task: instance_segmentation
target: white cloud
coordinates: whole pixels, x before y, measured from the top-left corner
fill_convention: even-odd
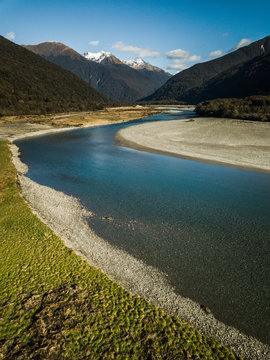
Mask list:
[[[171,70],[177,70],[181,71],[186,69],[190,66],[186,66],[188,65],[181,63],[173,62],[169,64],[168,64],[166,68],[166,69]]]
[[[184,62],[192,62],[199,61],[201,58],[201,56],[197,55],[192,55],[186,59],[189,60]]]
[[[244,38],[240,40],[236,47],[236,49],[238,49],[245,46],[249,45],[251,43],[251,39],[245,38]]]
[[[114,49],[124,52],[129,52],[133,53],[139,57],[159,57],[160,55],[160,53],[151,49],[152,48],[141,48],[129,45],[125,45],[122,41],[118,41],[111,47]]]
[[[11,32],[7,33],[5,37],[9,40],[14,40],[15,38],[15,33],[14,32]]]
[[[170,51],[165,54],[168,58],[173,59],[177,58],[178,59],[184,59],[189,57],[190,55],[190,53],[189,52],[182,49],[175,49]]]
[[[197,55],[191,55],[188,51],[181,49],[176,49],[170,51],[165,54],[169,59],[173,59],[172,63],[171,63],[167,66],[170,66],[169,69],[178,69],[182,70],[188,67],[186,65],[184,66],[185,63],[195,62],[200,60],[201,58],[201,56]]]
[[[89,42],[90,45],[95,46],[99,45],[100,41],[96,40],[93,40]]]
[[[211,57],[217,57],[222,55],[224,53],[220,50],[217,50],[210,52],[208,56]]]

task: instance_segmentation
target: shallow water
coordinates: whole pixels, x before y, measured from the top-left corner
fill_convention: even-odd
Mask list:
[[[84,206],[94,212],[94,217],[89,220],[90,227],[99,235],[109,242],[152,265],[168,275],[168,280],[175,288],[176,292],[193,300],[210,307],[215,316],[222,321],[269,344],[270,324],[269,310],[270,298],[269,282],[270,214],[270,174],[237,169],[143,152],[117,146],[114,141],[114,135],[120,129],[133,124],[118,124],[109,126],[77,130],[18,141],[15,143],[20,147],[22,161],[28,164],[29,170],[28,176],[40,184],[49,186],[79,198]],[[175,114],[165,114],[149,117],[151,121],[176,119]],[[105,216],[111,216],[114,221],[106,221]],[[184,121],[178,114],[179,121]]]

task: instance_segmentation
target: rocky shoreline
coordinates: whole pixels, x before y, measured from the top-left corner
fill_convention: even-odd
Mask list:
[[[181,319],[195,327],[205,335],[218,340],[244,358],[262,360],[270,358],[270,346],[264,344],[256,339],[241,333],[236,329],[226,325],[217,320],[211,312],[202,309],[200,305],[175,293],[173,288],[167,282],[166,275],[137,259],[125,252],[114,247],[96,235],[89,227],[86,220],[93,215],[81,206],[78,200],[53,189],[36,183],[25,176],[28,170],[27,166],[20,161],[19,150],[15,144],[11,143],[10,148],[13,157],[13,161],[18,171],[18,178],[22,195],[30,206],[35,214],[57,234],[61,237],[65,244],[85,259],[92,265],[100,269],[110,277],[110,279],[118,283],[126,290],[142,297],[171,314],[177,315]],[[36,133],[31,133],[30,136],[41,135]],[[45,132],[55,132],[54,128]]]

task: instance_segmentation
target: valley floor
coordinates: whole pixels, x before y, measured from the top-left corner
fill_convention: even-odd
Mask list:
[[[0,140],[12,139],[17,138],[29,133],[33,133],[39,131],[50,131],[54,128],[72,127],[85,127],[96,126],[135,120],[164,112],[164,110],[149,106],[137,107],[127,106],[125,107],[121,107],[107,108],[102,110],[96,111],[53,115],[49,116],[12,116],[0,117]]]
[[[116,138],[120,144],[141,150],[207,162],[260,171],[270,172],[270,123],[257,122],[232,119],[206,118],[191,118],[193,119],[171,121],[167,122],[149,123],[129,127],[120,131],[116,136]]]
[[[60,238],[34,216],[20,195],[16,183],[16,172],[12,164],[6,142],[0,142],[0,185],[0,240],[2,258],[0,262],[0,308],[2,315],[0,323],[0,341],[1,345],[0,356],[7,359],[20,358],[42,357],[46,351],[51,359],[61,353],[62,358],[76,359],[83,358],[131,359],[158,358],[184,359],[191,358],[217,359],[221,358],[234,359],[238,357],[215,341],[205,337],[175,316],[166,315],[163,311],[148,303],[141,298],[126,292],[115,283],[110,281],[102,272],[92,267],[70,249],[66,247]],[[28,133],[30,128],[33,133],[39,130],[53,131],[51,126],[26,123],[22,120],[20,134]],[[265,359],[266,349],[260,349],[250,341],[247,352],[242,350],[247,358],[254,358],[254,351],[259,354],[257,359]],[[10,139],[19,135],[14,133],[21,126],[2,124],[0,129],[9,129],[4,136]],[[21,175],[26,171],[17,169],[21,187],[27,178]],[[43,205],[45,209],[52,200],[52,196],[46,196],[47,200]],[[62,226],[63,239],[68,231]],[[244,346],[239,336],[239,349]],[[80,237],[78,230],[75,238]],[[41,188],[37,185],[39,193]]]

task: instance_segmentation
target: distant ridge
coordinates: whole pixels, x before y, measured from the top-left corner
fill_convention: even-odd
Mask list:
[[[0,115],[7,115],[34,114],[41,114],[72,111],[92,110],[115,104],[116,103],[99,93],[85,82],[70,72],[65,70],[58,66],[49,62],[26,49],[0,36]]]
[[[182,71],[171,78],[161,87],[151,95],[142,99],[142,101],[155,102],[168,102],[172,101],[179,102],[185,102],[194,103],[195,99],[206,100],[207,98],[200,97],[198,89],[203,86],[209,81],[227,71],[230,73],[230,69],[241,65],[258,57],[270,53],[270,36],[267,37],[232,52],[226,55],[204,63],[197,64],[188,69]],[[192,92],[196,87],[196,98],[193,97]],[[203,96],[208,96],[205,92]]]
[[[199,87],[193,89],[184,94],[182,98],[185,101],[191,103],[197,103],[202,101],[220,98],[241,98],[253,95],[270,95],[270,52],[257,57],[240,65],[235,66],[215,77]]]
[[[74,50],[63,44],[58,42],[46,42],[36,45],[24,45],[25,48],[66,69],[71,71],[89,83],[93,87],[103,94],[119,101],[128,102],[132,102],[144,96],[146,96],[154,91],[167,81],[170,75],[164,72],[158,73],[141,71],[127,65],[110,53],[103,52],[95,53],[86,53],[84,57]]]

